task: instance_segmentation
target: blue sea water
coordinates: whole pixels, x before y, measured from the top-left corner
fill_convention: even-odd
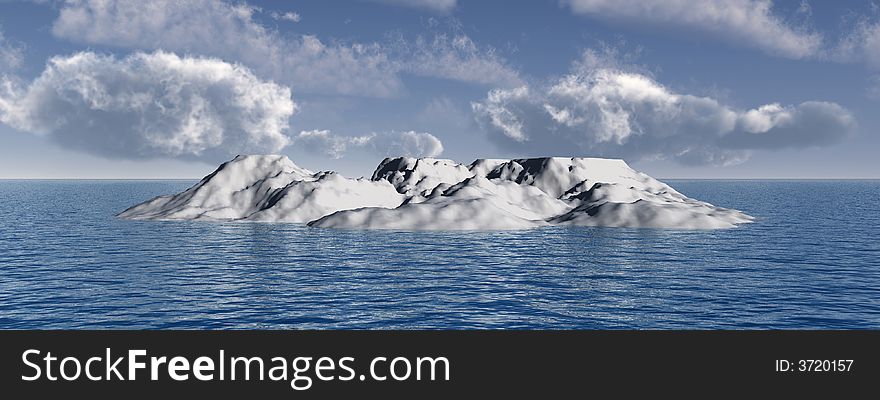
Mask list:
[[[508,232],[409,232],[324,230],[292,224],[130,221],[113,218],[115,213],[156,195],[179,192],[193,181],[0,181],[0,328],[547,328],[551,329],[692,328],[880,328],[880,181],[668,181],[671,185],[688,196],[744,211],[758,218],[755,223],[728,230],[702,231],[557,227]]]

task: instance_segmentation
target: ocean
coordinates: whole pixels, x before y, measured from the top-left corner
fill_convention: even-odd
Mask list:
[[[497,232],[420,232],[333,230],[278,223],[159,222],[119,220],[113,215],[152,196],[180,192],[196,181],[80,180],[0,181],[0,328],[67,329],[411,329],[773,329],[880,328],[880,181],[665,180],[686,196],[741,210],[758,218],[756,222],[732,229],[707,231],[566,227]]]

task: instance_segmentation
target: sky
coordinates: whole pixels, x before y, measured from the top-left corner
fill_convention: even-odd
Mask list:
[[[348,176],[369,176],[381,159],[390,156],[439,157],[468,163],[478,158],[513,158],[546,156],[622,158],[635,168],[658,178],[880,178],[880,112],[880,4],[868,1],[672,0],[407,0],[301,1],[128,0],[0,1],[0,178],[199,178],[237,154],[286,154],[300,166],[314,170],[336,170]]]

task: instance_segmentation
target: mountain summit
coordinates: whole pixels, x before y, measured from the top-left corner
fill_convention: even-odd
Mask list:
[[[370,178],[349,179],[331,171],[313,172],[299,167],[285,156],[275,155],[236,156],[186,191],[174,195],[160,196],[119,213],[120,218],[155,220],[222,220],[309,223],[312,227],[364,229],[439,230],[488,230],[521,229],[552,225],[605,226],[614,227],[694,229],[729,228],[741,223],[751,222],[753,218],[739,211],[719,207],[686,197],[669,186],[643,173],[633,170],[621,159],[547,157],[507,160],[499,159],[479,159],[467,166],[446,159],[397,157],[384,159]]]

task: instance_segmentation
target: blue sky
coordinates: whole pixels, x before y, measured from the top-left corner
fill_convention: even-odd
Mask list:
[[[426,0],[221,2],[206,1],[1,1],[0,9],[0,178],[129,178],[199,177],[237,153],[284,153],[307,169],[334,169],[351,176],[369,175],[380,159],[391,155],[436,156],[468,163],[474,159],[556,155],[621,157],[637,168],[659,178],[880,178],[877,104],[880,100],[880,7],[869,1],[629,1],[581,0],[513,1]]]

